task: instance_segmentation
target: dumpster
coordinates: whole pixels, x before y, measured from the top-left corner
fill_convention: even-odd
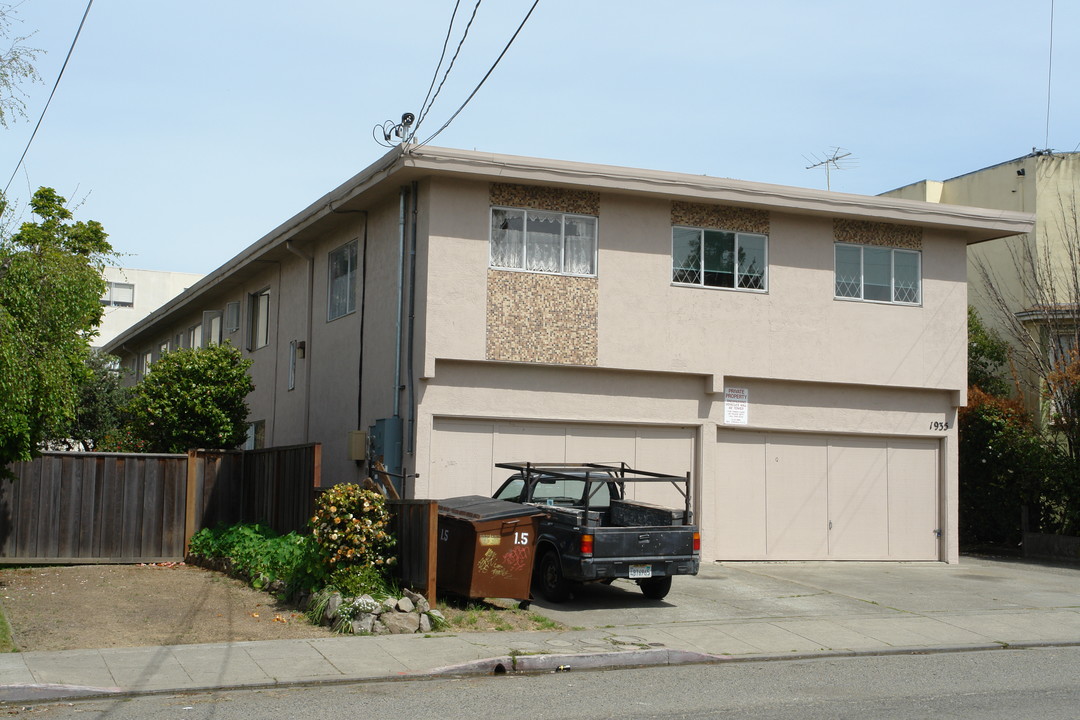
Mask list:
[[[525,603],[529,602],[537,528],[537,518],[543,511],[532,506],[474,495],[440,500],[438,510],[437,584],[440,589],[471,598],[491,597],[517,599]]]

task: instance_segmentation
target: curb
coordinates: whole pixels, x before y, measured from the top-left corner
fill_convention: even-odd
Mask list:
[[[1080,640],[1070,641],[1045,641],[852,650],[824,651],[808,653],[718,655],[660,648],[600,653],[568,654],[504,655],[423,671],[393,675],[341,677],[211,686],[157,688],[148,690],[67,685],[32,684],[0,686],[0,709],[12,703],[32,704],[62,700],[73,701],[175,694],[189,695],[202,693],[296,687],[408,681],[453,677],[514,675],[645,667],[810,660],[814,659],[937,654],[1049,648],[1080,647]]]

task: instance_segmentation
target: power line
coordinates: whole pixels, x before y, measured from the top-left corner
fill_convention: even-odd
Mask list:
[[[1053,49],[1054,11],[1054,0],[1051,0],[1050,26],[1049,37],[1048,79],[1047,84],[1046,136],[1045,134],[1044,148],[1049,148],[1049,133],[1051,105],[1051,89],[1052,71]]]
[[[448,127],[478,92],[491,74],[505,55],[523,28],[533,12],[539,3],[539,0],[535,0],[525,16],[502,51],[479,83],[462,104],[441,127],[437,131],[415,147],[420,147],[427,144]]]
[[[443,62],[451,35],[457,12],[460,5],[460,0],[456,0],[442,48],[441,54],[425,97],[418,112],[421,116],[424,110],[427,105],[429,100]]]
[[[469,31],[474,20],[482,0],[477,0],[461,39],[450,62],[447,67],[442,79],[431,100],[426,109],[422,107],[421,111],[418,115],[416,124],[413,129],[413,133],[410,138],[414,135],[416,130],[423,121],[433,105],[447,79],[450,72],[468,35]],[[435,72],[438,73],[438,67]]]
[[[11,176],[4,189],[5,196],[10,186],[10,185],[22,164],[41,124],[66,68],[82,30],[94,0],[89,0],[81,20],[66,57],[47,101],[23,152]]]

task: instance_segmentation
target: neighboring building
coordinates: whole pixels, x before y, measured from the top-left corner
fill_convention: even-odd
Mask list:
[[[267,446],[321,441],[324,482],[356,481],[366,472],[356,431],[374,427],[374,452],[407,475],[406,495],[434,498],[493,492],[508,473],[492,467],[497,461],[615,461],[674,474],[692,472],[705,559],[958,560],[956,410],[965,404],[966,245],[1032,230],[1031,216],[894,199],[859,196],[689,175],[424,147],[390,153],[255,243],[109,345],[140,373],[162,352],[200,336],[203,342],[232,341],[254,360],[250,418]],[[660,492],[637,499],[682,503]]]
[[[968,251],[969,269],[969,302],[977,309],[984,322],[1011,341],[1027,331],[1043,349],[1043,361],[1049,363],[1077,349],[1077,335],[1080,324],[1080,281],[1075,273],[1080,266],[1080,152],[1035,151],[1031,154],[943,181],[925,180],[882,194],[886,196],[1035,214],[1035,226],[1030,233],[971,246]],[[1039,378],[1029,373],[1024,376],[1028,408],[1036,412],[1040,406]],[[994,281],[990,287],[978,266],[990,268]]]
[[[168,272],[112,267],[105,267],[103,273],[107,286],[101,300],[103,308],[103,318],[97,335],[93,340],[93,347],[104,347],[120,334],[161,306],[178,295],[201,279],[203,275],[187,273]]]

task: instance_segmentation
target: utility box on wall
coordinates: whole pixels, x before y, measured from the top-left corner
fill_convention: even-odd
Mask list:
[[[376,419],[375,424],[369,428],[371,439],[371,461],[381,460],[387,470],[391,475],[391,479],[399,493],[403,491],[402,473],[402,450],[403,422],[400,417]]]
[[[363,461],[367,459],[368,433],[360,429],[355,431],[349,431],[347,439],[348,457],[350,460]]]

